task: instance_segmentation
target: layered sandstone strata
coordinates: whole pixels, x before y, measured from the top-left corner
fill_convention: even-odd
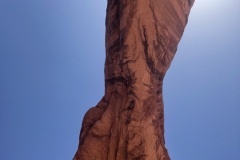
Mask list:
[[[78,149],[73,160],[170,160],[165,144],[164,137],[164,113],[162,91],[163,79],[177,50],[177,46],[181,38],[188,19],[189,12],[193,4],[194,0],[108,0],[106,20],[106,50],[105,73],[105,94],[100,102],[86,113],[83,120]]]

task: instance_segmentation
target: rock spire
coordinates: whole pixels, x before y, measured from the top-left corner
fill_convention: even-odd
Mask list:
[[[188,20],[189,13],[194,1],[195,0],[108,0],[107,6],[106,25],[106,50],[105,73],[105,94],[99,103],[94,107],[89,109],[84,117],[81,130],[78,149],[73,160],[170,160],[165,144],[164,135],[164,111],[162,93],[163,80],[166,73],[177,50],[177,46],[183,33]]]

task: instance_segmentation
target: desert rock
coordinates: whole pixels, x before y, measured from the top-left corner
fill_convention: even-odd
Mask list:
[[[163,79],[177,50],[177,46],[181,38],[188,20],[189,13],[194,1],[195,0],[108,0],[106,20],[106,50],[105,73],[105,94],[100,102],[94,107],[88,110],[84,117],[81,130],[78,149],[73,160],[169,160],[170,158],[165,146],[164,133],[164,112],[162,92]]]

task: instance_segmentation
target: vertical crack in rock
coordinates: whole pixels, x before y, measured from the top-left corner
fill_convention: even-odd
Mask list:
[[[83,119],[79,140],[79,145],[73,160],[170,160],[165,144],[164,135],[164,111],[162,91],[163,80],[166,73],[177,50],[177,46],[183,34],[188,18],[194,0],[173,0],[169,1],[165,0],[108,0],[107,7],[105,44],[106,42],[106,56],[104,72],[105,74],[105,93],[102,99],[96,106],[89,109]]]

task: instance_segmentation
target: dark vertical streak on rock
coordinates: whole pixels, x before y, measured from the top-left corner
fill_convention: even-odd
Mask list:
[[[147,28],[143,27],[143,32],[144,40],[143,38],[142,42],[144,49],[144,53],[147,65],[150,70],[152,74],[154,74],[157,79],[159,80],[163,80],[164,74],[165,73],[162,73],[155,68],[155,65],[153,60],[149,54],[148,51],[149,46],[148,44],[148,40],[147,36],[146,29]]]

